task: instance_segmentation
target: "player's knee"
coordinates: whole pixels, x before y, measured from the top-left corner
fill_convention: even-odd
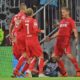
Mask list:
[[[60,57],[56,56],[52,58],[56,61],[59,61],[60,59]]]
[[[26,53],[23,53],[22,56],[24,56],[26,59],[27,54],[26,56]]]
[[[50,60],[52,63],[56,63],[58,60],[58,59],[54,57],[52,58],[51,56]]]
[[[44,58],[44,56],[42,55],[40,56],[38,57],[40,58]]]
[[[59,60],[60,58],[60,57],[55,55],[54,53],[52,56],[57,62]]]
[[[69,58],[73,58],[72,54],[67,54],[68,59]]]

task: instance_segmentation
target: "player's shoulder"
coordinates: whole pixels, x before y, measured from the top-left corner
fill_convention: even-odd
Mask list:
[[[34,18],[32,17],[27,17],[26,19],[29,21],[33,22],[34,20]]]
[[[38,22],[37,19],[33,18],[34,25],[35,24],[39,23]]]
[[[70,17],[69,20],[71,22],[75,22],[75,20],[74,19]]]
[[[35,21],[37,21],[37,19],[35,18],[32,19]]]
[[[64,19],[62,19],[61,18],[60,23],[63,23]]]
[[[17,16],[17,14],[13,16],[12,19],[12,20],[16,20]]]

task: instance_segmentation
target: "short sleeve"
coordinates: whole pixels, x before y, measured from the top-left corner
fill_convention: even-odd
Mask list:
[[[71,18],[70,25],[71,23],[71,28],[74,29],[76,29],[76,25],[74,20],[72,19]]]
[[[14,20],[14,16],[11,21],[12,22],[10,23],[14,25],[15,21]]]
[[[34,23],[33,23],[35,31],[37,32],[41,32],[41,31],[38,27],[38,23],[36,19],[34,19]]]

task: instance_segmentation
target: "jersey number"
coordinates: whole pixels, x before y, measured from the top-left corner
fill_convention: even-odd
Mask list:
[[[26,24],[27,30],[27,34],[30,34],[29,28],[29,24]]]

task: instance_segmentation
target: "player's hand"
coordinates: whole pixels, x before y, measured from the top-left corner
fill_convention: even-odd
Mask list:
[[[53,24],[52,27],[58,27],[60,25],[58,24]]]
[[[44,34],[46,32],[44,30],[40,30],[42,31],[40,32]]]
[[[78,38],[76,38],[75,40],[75,44],[77,47],[78,43]]]
[[[51,40],[50,37],[46,36],[45,38],[45,42],[49,42]]]
[[[17,41],[15,36],[12,36],[12,41],[13,43]]]

